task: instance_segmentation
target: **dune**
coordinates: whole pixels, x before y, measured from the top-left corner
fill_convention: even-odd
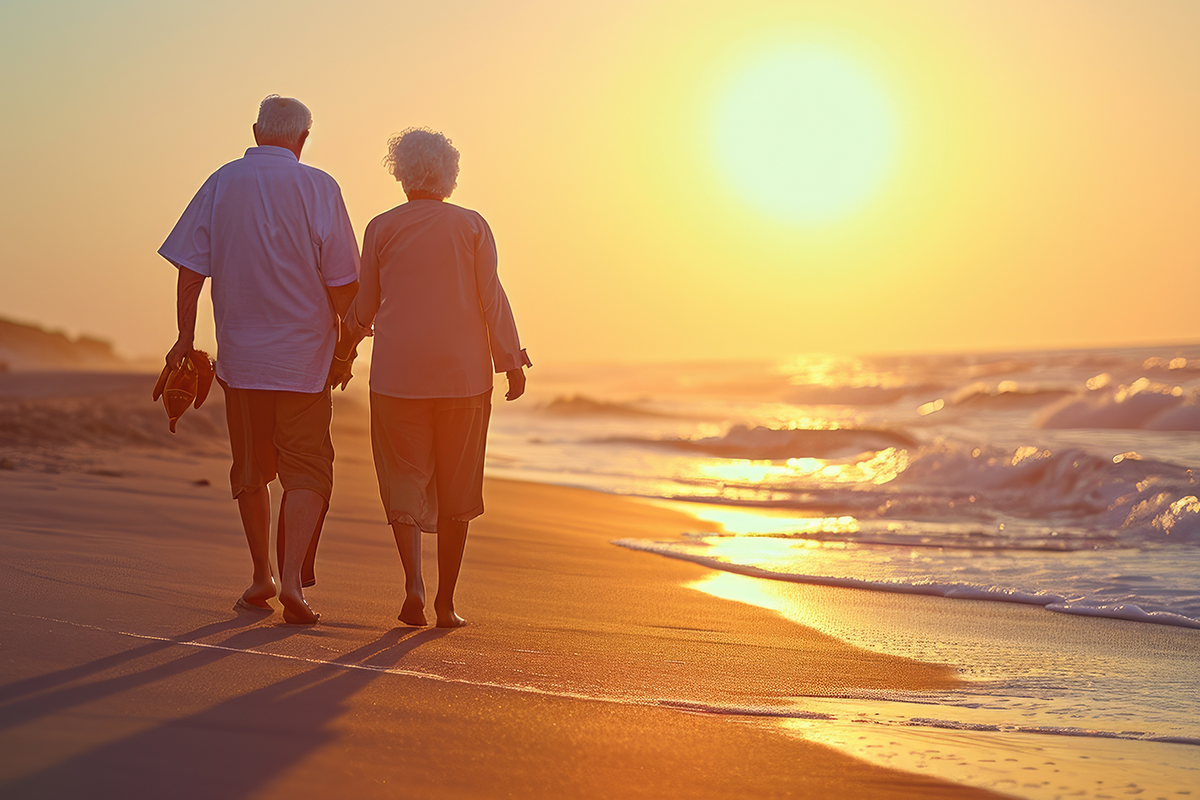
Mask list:
[[[122,365],[124,361],[114,351],[110,342],[90,336],[70,337],[63,332],[46,330],[40,326],[0,318],[0,373],[16,370],[66,368],[110,368]]]

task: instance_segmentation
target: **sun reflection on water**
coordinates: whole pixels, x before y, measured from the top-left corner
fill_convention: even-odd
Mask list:
[[[689,588],[722,599],[749,604],[776,612],[796,623],[836,635],[845,624],[848,608],[829,607],[826,603],[818,602],[819,592],[728,572],[716,572],[686,585]],[[780,540],[739,538],[728,540],[713,539],[714,554],[729,558],[761,558],[768,561],[779,548]],[[803,549],[803,555],[816,561],[821,560],[823,548],[817,543],[813,542]],[[801,551],[793,551],[793,555],[799,556]],[[760,563],[741,561],[736,563]]]
[[[896,372],[882,371],[874,369],[860,359],[833,355],[807,354],[783,361],[776,369],[778,373],[787,376],[791,385],[809,385],[891,388],[905,385],[904,377]]]
[[[770,509],[741,507],[682,501],[651,501],[656,505],[677,510],[706,522],[717,524],[724,535],[773,536],[802,534],[829,533],[846,534],[858,532],[860,528],[858,520],[851,515],[831,516],[798,516],[795,512]]]
[[[890,595],[885,601],[869,593],[846,592],[834,599],[829,589],[771,581],[729,573],[715,573],[687,586],[715,597],[775,611],[790,620],[865,649],[956,666],[963,678],[983,682],[965,692],[880,692],[877,697],[796,697],[796,717],[772,721],[783,730],[876,764],[1038,800],[1069,796],[1100,798],[1118,795],[1175,796],[1180,786],[1192,786],[1198,773],[1193,746],[1090,736],[1049,735],[1035,731],[1046,725],[1110,731],[1126,731],[1134,714],[1118,707],[1108,719],[1101,714],[1104,693],[1094,685],[1095,653],[1072,642],[1028,640],[1028,629],[1019,624],[1021,611],[994,610],[1013,634],[1007,637],[994,619],[972,622],[930,604],[928,600]],[[1010,698],[995,679],[1029,671],[1038,686],[1050,651],[1069,662],[1057,665],[1060,673],[1077,670],[1088,678],[1077,697],[1068,694],[1059,705],[1023,688]],[[1081,682],[1058,675],[1055,693]],[[1145,661],[1157,675],[1165,649]],[[1072,636],[1093,637],[1085,628],[1073,626]],[[1177,669],[1190,662],[1176,655]],[[820,547],[805,552],[820,559]],[[714,548],[725,543],[710,538]],[[987,694],[990,685],[1000,694]]]
[[[784,463],[766,460],[728,459],[713,458],[696,460],[693,465],[693,477],[736,485],[765,484],[792,479],[814,479],[820,482],[837,484],[858,483],[884,484],[893,480],[910,465],[911,457],[907,450],[890,447],[876,453],[864,460],[847,462],[817,458],[790,458]]]

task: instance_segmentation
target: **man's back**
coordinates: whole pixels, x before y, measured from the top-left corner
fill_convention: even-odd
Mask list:
[[[206,181],[159,252],[172,263],[211,277],[218,348],[218,375],[234,388],[317,392],[323,390],[337,335],[325,288],[349,284],[357,279],[357,246],[337,184],[326,173],[299,163],[294,153],[282,147],[264,146],[249,148],[243,158],[223,166]]]

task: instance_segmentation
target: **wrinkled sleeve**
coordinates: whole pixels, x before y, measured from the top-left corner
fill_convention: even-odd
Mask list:
[[[183,267],[205,276],[211,276],[211,229],[213,213],[213,199],[218,173],[214,173],[202,186],[193,198],[159,250],[160,255],[177,267]]]
[[[334,183],[330,189],[331,195],[329,207],[332,216],[320,246],[320,270],[324,284],[328,287],[338,287],[354,282],[359,277],[359,259],[357,241],[339,188]]]
[[[502,373],[532,364],[525,350],[521,348],[517,330],[509,302],[497,275],[497,255],[493,235],[487,223],[480,216],[481,230],[476,239],[475,256],[476,283],[480,302],[488,328],[490,347],[495,373]]]

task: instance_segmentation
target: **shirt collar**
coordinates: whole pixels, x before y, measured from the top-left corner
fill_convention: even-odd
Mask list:
[[[282,147],[269,145],[267,146],[257,146],[249,148],[245,151],[245,156],[258,155],[265,155],[289,158],[294,161],[298,161],[298,159],[292,151]]]

